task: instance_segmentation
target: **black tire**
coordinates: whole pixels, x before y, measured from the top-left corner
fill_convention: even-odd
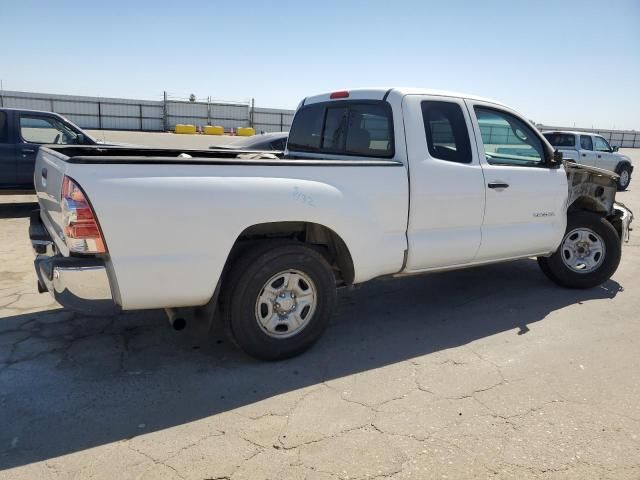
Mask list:
[[[277,360],[289,358],[302,353],[317,341],[328,325],[335,309],[336,301],[336,281],[331,267],[322,255],[312,247],[300,242],[265,242],[249,249],[232,265],[224,282],[221,303],[224,321],[232,341],[250,356],[264,360]],[[315,285],[316,293],[315,311],[302,329],[292,336],[281,338],[270,336],[259,323],[256,314],[256,303],[267,281],[275,275],[286,270],[296,270],[308,276]]]
[[[626,190],[630,184],[631,180],[631,170],[630,166],[626,164],[621,164],[616,170],[616,172],[620,177],[617,182],[617,190],[622,191]],[[623,172],[627,173],[627,179],[626,184],[622,178],[624,177]]]
[[[555,283],[568,288],[581,289],[591,288],[600,285],[608,280],[617,270],[621,257],[621,241],[614,227],[604,218],[597,214],[590,212],[576,212],[569,214],[566,231],[560,246],[556,252],[549,257],[538,257],[537,261],[544,274]],[[595,269],[587,273],[579,273],[568,267],[562,257],[562,247],[568,234],[578,228],[586,228],[597,234],[604,244],[604,257]]]

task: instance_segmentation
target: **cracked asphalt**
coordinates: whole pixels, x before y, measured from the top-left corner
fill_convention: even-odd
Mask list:
[[[0,197],[0,479],[303,479],[316,480],[392,478],[640,479],[640,237],[636,233],[624,248],[622,264],[614,278],[601,287],[585,291],[563,290],[547,281],[533,259],[435,275],[372,282],[354,290],[340,291],[338,313],[322,340],[307,354],[284,362],[260,364],[231,347],[217,328],[195,322],[182,332],[172,332],[162,311],[133,312],[114,317],[87,317],[64,310],[47,295],[37,293],[27,228],[33,197]],[[640,186],[617,197],[640,213]]]

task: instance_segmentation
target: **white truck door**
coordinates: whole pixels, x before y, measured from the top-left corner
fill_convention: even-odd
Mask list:
[[[591,135],[579,135],[579,152],[580,154],[578,163],[591,166],[595,166],[596,162],[596,155],[593,148],[593,141]]]
[[[547,161],[548,153],[539,134],[529,122],[505,107],[486,102],[466,100],[469,112],[473,119],[476,140],[481,156],[480,162],[486,182],[486,204],[482,232],[482,242],[476,261],[491,261],[547,253],[555,250],[562,238],[566,225],[565,211],[568,192],[565,168],[549,168]]]
[[[478,152],[470,134],[472,130],[471,120],[462,99],[442,96],[408,95],[403,98],[402,106],[405,124],[410,183],[410,204],[407,235],[409,248],[406,266],[407,271],[427,270],[469,263],[473,261],[480,246],[485,197],[483,173],[479,163]]]

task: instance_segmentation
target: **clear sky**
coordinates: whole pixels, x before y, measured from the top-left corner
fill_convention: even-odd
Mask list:
[[[55,1],[0,0],[0,74],[5,90],[14,90],[133,98],[160,99],[165,89],[173,96],[242,100],[254,97],[258,106],[294,108],[303,96],[335,89],[372,86],[411,86],[459,91],[493,98],[509,104],[536,122],[556,125],[640,129],[640,0],[593,1],[589,0],[350,1],[326,0],[309,1],[197,0],[186,2],[152,0]]]

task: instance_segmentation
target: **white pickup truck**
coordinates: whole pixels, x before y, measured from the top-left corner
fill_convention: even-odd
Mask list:
[[[633,167],[630,157],[618,152],[618,146],[611,146],[602,136],[585,132],[563,131],[544,131],[543,135],[553,147],[562,152],[564,160],[590,166],[593,166],[615,172],[618,176],[618,191],[626,190],[630,184]]]
[[[333,92],[306,98],[296,111],[286,152],[238,159],[238,152],[163,150],[112,147],[52,146],[40,149],[34,179],[41,208],[32,215],[30,230],[40,291],[49,290],[62,305],[85,312],[165,308],[175,329],[184,326],[188,313],[220,314],[233,340],[248,354],[265,359],[280,359],[298,354],[319,338],[334,311],[337,287],[357,284],[382,276],[401,276],[460,268],[536,256],[543,272],[556,283],[571,288],[590,288],[605,282],[616,271],[633,214],[615,201],[615,175],[607,171],[564,163],[540,133],[522,116],[500,103],[471,96],[417,89],[371,89]]]

